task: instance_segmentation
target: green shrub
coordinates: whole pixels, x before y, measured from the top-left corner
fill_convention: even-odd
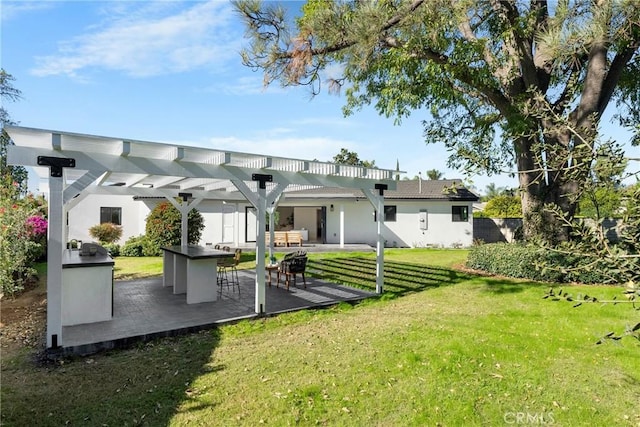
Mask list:
[[[143,239],[142,252],[143,256],[159,256],[162,254],[161,247],[160,245],[151,240],[147,238]]]
[[[491,218],[509,218],[522,217],[521,201],[518,196],[501,195],[493,198],[488,201],[483,211],[484,214]]]
[[[539,281],[557,281],[562,279],[562,274],[548,270],[543,271],[537,267],[539,260],[547,256],[540,248],[531,245],[499,243],[474,246],[470,249],[467,261],[467,266],[471,268],[488,272],[494,274],[517,278],[524,278]]]
[[[129,238],[122,247],[120,253],[121,256],[130,257],[139,257],[143,256],[143,248],[146,238],[144,235],[142,235]]]
[[[113,243],[117,241],[121,238],[122,234],[122,226],[111,223],[103,223],[92,226],[89,230],[89,234],[103,244],[108,243]]]
[[[110,256],[115,257],[119,256],[120,254],[120,247],[118,244],[112,243],[106,243],[102,245],[109,252]]]
[[[473,246],[470,250],[467,261],[467,267],[509,277],[531,279],[529,280],[563,283],[570,283],[574,282],[587,284],[624,283],[623,277],[617,278],[617,273],[611,269],[605,261],[594,260],[593,257],[586,257],[564,251],[562,245],[555,250],[544,249],[537,246],[518,243],[496,243]]]
[[[148,242],[144,249],[146,257],[153,253],[159,255],[161,247],[166,246],[181,245],[181,214],[170,202],[162,202],[155,207],[146,218],[146,235]],[[188,215],[188,244],[195,244],[199,242],[204,225],[204,219],[198,210],[192,209]]]

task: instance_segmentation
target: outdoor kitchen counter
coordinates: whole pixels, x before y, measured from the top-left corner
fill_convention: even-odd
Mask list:
[[[80,250],[63,250],[62,263],[63,269],[70,268],[105,266],[114,266],[114,261],[111,256],[98,253],[95,255],[80,256]]]
[[[80,256],[80,250],[64,250],[62,258],[62,325],[65,326],[111,320],[113,313],[113,272],[114,260],[108,255],[99,253],[93,256]]]
[[[180,294],[186,293],[187,304],[215,301],[218,295],[217,288],[217,260],[220,258],[233,257],[235,253],[199,246],[191,245],[187,246],[177,246],[163,247],[163,286],[173,286],[173,294]]]

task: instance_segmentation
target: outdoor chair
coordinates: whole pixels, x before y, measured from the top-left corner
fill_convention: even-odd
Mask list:
[[[305,289],[306,287],[305,271],[307,262],[306,252],[302,251],[296,251],[298,252],[287,253],[280,263],[280,267],[278,271],[278,284],[280,281],[280,275],[284,275],[286,288],[288,291],[291,279],[293,277],[293,283],[296,287],[296,278],[298,274],[301,274]]]
[[[218,292],[222,293],[223,288],[226,284],[227,289],[237,287],[238,293],[240,292],[239,280],[237,270],[237,265],[240,263],[241,249],[236,249],[234,257],[230,257],[220,258],[218,262],[218,277],[217,282],[218,288]],[[231,252],[230,246],[223,246],[222,251]]]

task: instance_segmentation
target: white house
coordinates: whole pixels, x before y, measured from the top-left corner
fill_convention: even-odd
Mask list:
[[[462,186],[460,180],[397,180],[397,190],[386,190],[384,200],[385,218],[383,234],[386,247],[466,247],[472,245],[473,237],[472,204],[478,200],[477,196]],[[320,243],[339,244],[365,243],[375,246],[377,239],[377,226],[374,209],[360,189],[322,187],[284,192],[277,205],[275,230],[302,230],[306,244]],[[128,195],[110,195],[90,194],[68,211],[69,238],[85,241],[92,241],[88,231],[91,226],[103,222],[113,222],[123,226],[122,244],[130,237],[144,234],[146,217],[157,203],[167,200],[162,197],[139,197]],[[206,222],[200,244],[229,243],[238,246],[246,246],[256,241],[256,212],[254,207],[245,200],[230,196],[228,200],[204,200],[197,207]]]

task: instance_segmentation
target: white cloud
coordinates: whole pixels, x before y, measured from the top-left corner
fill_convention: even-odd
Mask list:
[[[248,77],[240,77],[233,79],[227,79],[222,83],[210,85],[204,88],[203,91],[209,93],[229,95],[239,96],[273,94],[278,94],[285,93],[286,89],[280,87],[277,83],[273,83],[265,88],[261,75],[256,74]],[[238,64],[239,62],[239,55],[238,58]]]
[[[344,128],[351,128],[361,126],[354,118],[347,119],[340,117],[339,118],[333,117],[308,117],[294,121],[291,123],[299,127],[310,126],[321,126],[335,128],[339,127]]]
[[[54,6],[54,2],[42,1],[3,1],[0,7],[2,21],[5,22],[13,19],[20,15],[49,9]]]
[[[232,27],[233,11],[229,3],[214,0],[204,3],[186,3],[191,7],[172,14],[166,14],[173,11],[163,2],[157,3],[135,2],[136,10],[113,9],[107,20],[87,33],[59,44],[59,49],[55,54],[36,58],[38,66],[31,72],[37,76],[64,75],[77,78],[84,71],[94,68],[119,71],[130,76],[143,77],[183,72],[198,68],[214,68],[222,69],[231,58],[237,58],[241,40],[239,29]]]

